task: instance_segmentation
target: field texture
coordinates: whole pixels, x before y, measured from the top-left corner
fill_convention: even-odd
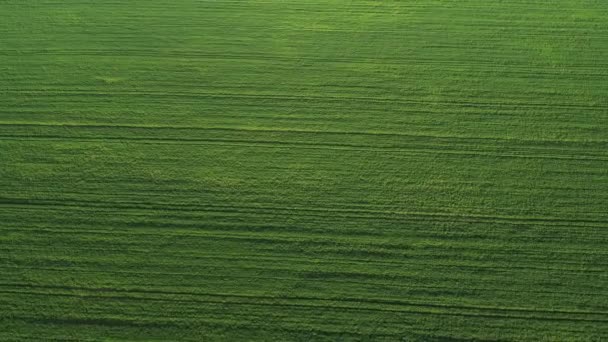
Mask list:
[[[200,341],[383,340],[392,341],[495,340],[608,341],[608,2],[604,0],[461,0],[353,1],[331,0],[281,1],[109,0],[0,0],[0,340],[187,340]]]

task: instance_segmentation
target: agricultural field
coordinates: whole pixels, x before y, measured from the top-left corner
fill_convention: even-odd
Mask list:
[[[603,0],[382,0],[267,0],[263,1],[209,0],[0,0],[0,340],[277,341],[444,341],[448,340],[553,341],[608,341],[608,2]]]

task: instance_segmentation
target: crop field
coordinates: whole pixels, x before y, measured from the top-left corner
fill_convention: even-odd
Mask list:
[[[608,341],[608,2],[604,0],[404,0],[400,1],[318,0],[213,1],[193,0],[0,0],[0,340],[281,341],[440,341],[453,340],[548,341]]]

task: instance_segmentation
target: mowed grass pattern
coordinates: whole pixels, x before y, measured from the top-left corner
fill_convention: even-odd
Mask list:
[[[3,0],[0,9],[0,340],[303,340],[523,340],[598,341],[608,339],[608,2],[599,0],[329,1],[167,1]]]

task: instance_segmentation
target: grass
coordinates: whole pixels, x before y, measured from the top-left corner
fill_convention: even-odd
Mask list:
[[[608,5],[605,1],[436,1],[168,1],[0,0],[0,332],[0,340],[283,340],[524,340],[597,341],[608,339]]]

